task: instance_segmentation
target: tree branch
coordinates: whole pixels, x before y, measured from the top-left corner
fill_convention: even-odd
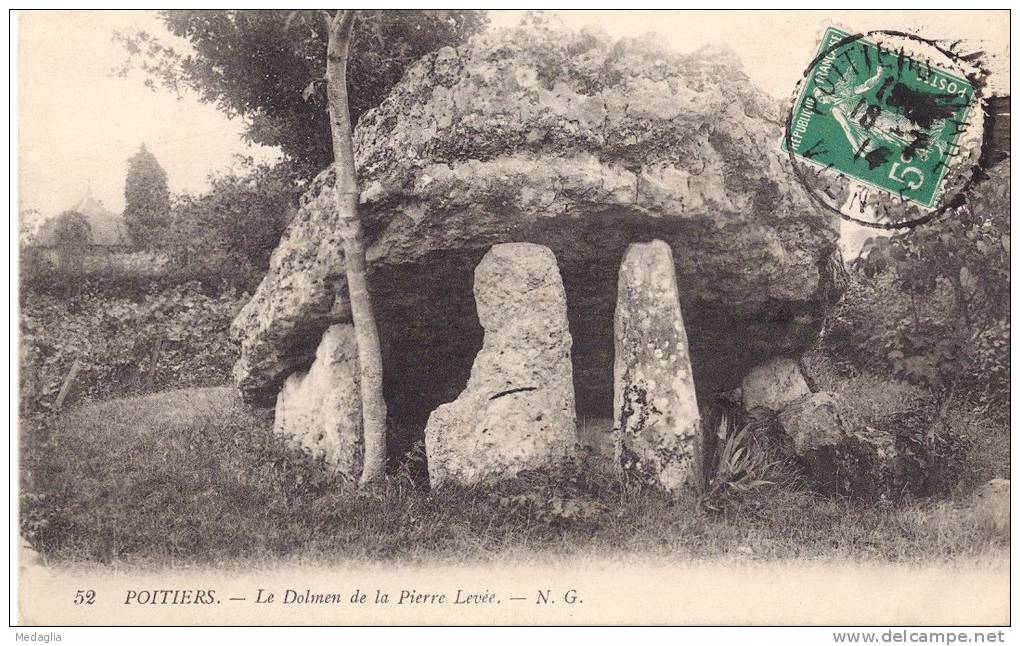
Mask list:
[[[349,47],[353,24],[357,10],[344,10],[338,12],[331,18],[330,29],[335,30],[334,35],[338,38],[337,42],[342,43],[345,53]],[[327,17],[330,14],[326,13]]]
[[[325,27],[328,33],[331,28],[333,17],[327,10],[318,10],[323,19]]]

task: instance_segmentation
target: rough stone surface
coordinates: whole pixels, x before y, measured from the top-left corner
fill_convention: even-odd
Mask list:
[[[838,489],[835,463],[837,447],[846,434],[844,424],[840,413],[841,403],[835,394],[830,392],[819,392],[806,395],[787,405],[776,417],[780,440],[783,450],[800,464],[817,490],[830,494],[836,494]]]
[[[336,295],[347,288],[343,276],[344,257],[340,238],[337,232],[333,197],[327,189],[304,196],[301,207],[271,256],[269,272],[252,298],[233,321],[230,332],[240,344],[240,356],[233,369],[234,379],[246,401],[263,405],[273,402],[284,379],[296,370],[306,368],[313,359],[323,333],[332,323],[351,321],[349,308],[345,308],[346,294],[341,300],[338,311],[333,311]]]
[[[669,246],[661,241],[629,245],[620,268],[615,324],[614,402],[617,463],[624,473],[673,491],[686,483],[695,452],[695,441],[701,425],[689,355],[689,348],[678,296],[674,261]]]
[[[836,447],[835,466],[838,493],[845,497],[872,502],[880,500],[896,500],[908,493],[923,494],[927,483],[924,470],[920,461],[914,459],[914,452],[918,447],[911,447],[908,439],[885,430],[864,426],[848,432]]]
[[[845,432],[840,412],[841,404],[836,394],[829,392],[810,393],[787,405],[778,415],[778,421],[786,435],[790,438],[794,452],[798,455],[804,455],[823,448],[835,446],[844,436]]]
[[[450,482],[465,484],[512,477],[522,470],[554,466],[571,453],[577,441],[575,408],[570,357],[571,338],[568,328],[564,290],[553,253],[547,248],[527,243],[496,244],[476,268],[474,289],[479,319],[484,330],[483,347],[475,358],[467,386],[457,399],[436,409],[427,420],[425,438],[430,480],[434,487]]]
[[[795,360],[785,357],[780,357],[754,368],[743,378],[741,390],[745,410],[749,411],[759,407],[778,412],[788,404],[810,393],[810,389]]]
[[[981,487],[973,494],[970,507],[974,515],[976,522],[989,525],[997,532],[1008,535],[1010,530],[1010,480],[997,478],[990,481]]]
[[[472,299],[471,272],[491,244],[522,240],[546,245],[556,254],[566,291],[578,408],[594,416],[611,417],[613,382],[613,318],[619,263],[629,243],[660,239],[672,247],[694,371],[705,394],[734,387],[749,368],[773,356],[795,356],[813,337],[829,294],[825,266],[835,242],[837,225],[814,207],[778,151],[783,118],[776,102],[754,88],[731,53],[705,50],[681,56],[646,38],[614,42],[603,34],[496,29],[457,49],[444,48],[412,66],[381,106],[360,118],[355,135],[370,276],[383,345],[387,398],[392,414],[420,418],[462,390],[483,337]],[[285,377],[310,363],[321,334],[330,324],[349,320],[341,250],[329,193],[332,176],[326,172],[315,181],[272,258],[268,274],[232,327],[242,353],[234,374],[247,401],[271,406]]]
[[[921,495],[928,493],[931,460],[922,447],[906,435],[898,435],[892,431],[865,426],[849,429],[841,413],[847,404],[831,392],[809,393],[790,403],[776,416],[779,446],[784,454],[799,464],[814,489],[822,493],[866,501],[897,500],[908,494]]]
[[[323,457],[328,465],[348,478],[356,480],[361,474],[363,455],[363,441],[356,340],[352,325],[338,324],[327,329],[318,347],[315,360],[307,371],[298,371],[286,379],[277,399],[274,432],[292,438],[294,443],[317,457]]]

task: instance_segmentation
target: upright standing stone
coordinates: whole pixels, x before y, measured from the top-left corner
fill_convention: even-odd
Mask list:
[[[615,412],[616,458],[619,468],[636,475],[644,481],[672,491],[685,483],[696,455],[696,439],[701,427],[689,355],[688,343],[679,302],[672,251],[667,244],[659,240],[648,243],[630,244],[620,267],[615,324],[614,407]]]
[[[361,474],[363,455],[363,440],[356,339],[352,324],[336,324],[326,330],[318,346],[315,359],[307,372],[300,371],[287,378],[277,398],[274,432],[292,438],[295,444],[309,451],[316,457],[324,457],[327,464],[349,479],[356,480]]]
[[[570,353],[571,342],[566,313],[565,294],[554,255],[547,247],[523,243],[509,243],[493,246],[475,269],[474,291],[479,319],[484,332],[483,346],[475,358],[467,386],[455,401],[441,406],[431,413],[425,431],[429,473],[433,487],[448,482],[467,484],[516,476],[519,471],[553,466],[569,454],[576,442],[576,422]]]

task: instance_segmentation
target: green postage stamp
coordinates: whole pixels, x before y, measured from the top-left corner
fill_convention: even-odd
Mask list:
[[[826,30],[816,58],[807,72],[793,106],[782,145],[784,151],[819,169],[818,173],[830,170],[870,188],[883,191],[924,209],[935,209],[943,195],[948,171],[959,151],[960,138],[968,129],[970,119],[977,119],[975,84],[960,74],[941,69],[928,57],[920,57],[881,39],[857,35],[831,27]]]

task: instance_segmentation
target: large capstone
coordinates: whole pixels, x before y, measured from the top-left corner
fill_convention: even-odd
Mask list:
[[[615,316],[615,367],[614,371],[616,458],[625,475],[672,491],[686,483],[696,453],[695,447],[700,421],[687,339],[678,294],[674,262],[670,248],[662,240],[649,243],[633,244],[628,248],[619,271],[618,299]]]
[[[277,398],[274,427],[274,432],[289,438],[293,444],[324,460],[333,470],[354,481],[361,476],[363,456],[363,440],[356,339],[352,325],[338,324],[327,329],[318,347],[315,360],[307,371],[298,371],[287,378]]]
[[[837,225],[811,203],[779,150],[783,121],[778,103],[753,87],[733,55],[718,50],[679,54],[646,39],[614,41],[600,33],[518,29],[488,32],[457,49],[443,48],[410,67],[382,105],[360,117],[355,136],[370,281],[381,336],[387,399],[392,417],[414,418],[415,438],[391,437],[390,446],[413,443],[429,412],[462,392],[484,334],[474,311],[471,272],[491,245],[519,240],[543,245],[555,252],[565,286],[578,409],[586,415],[611,418],[613,397],[613,320],[619,267],[628,244],[660,239],[672,247],[694,372],[702,395],[735,388],[749,368],[777,355],[797,356],[817,331],[829,293],[826,264],[835,246]],[[269,272],[232,327],[242,353],[235,369],[236,381],[247,401],[271,406],[285,378],[310,364],[322,332],[333,323],[350,321],[342,252],[333,205],[331,172],[315,179],[271,260]]]
[[[425,436],[430,482],[434,487],[449,482],[467,484],[512,477],[522,470],[555,467],[571,453],[577,440],[576,421],[565,296],[555,258],[549,248],[524,243],[495,245],[476,268],[474,289],[479,319],[484,330],[483,346],[474,361],[466,388],[456,400],[435,410],[428,419]]]

